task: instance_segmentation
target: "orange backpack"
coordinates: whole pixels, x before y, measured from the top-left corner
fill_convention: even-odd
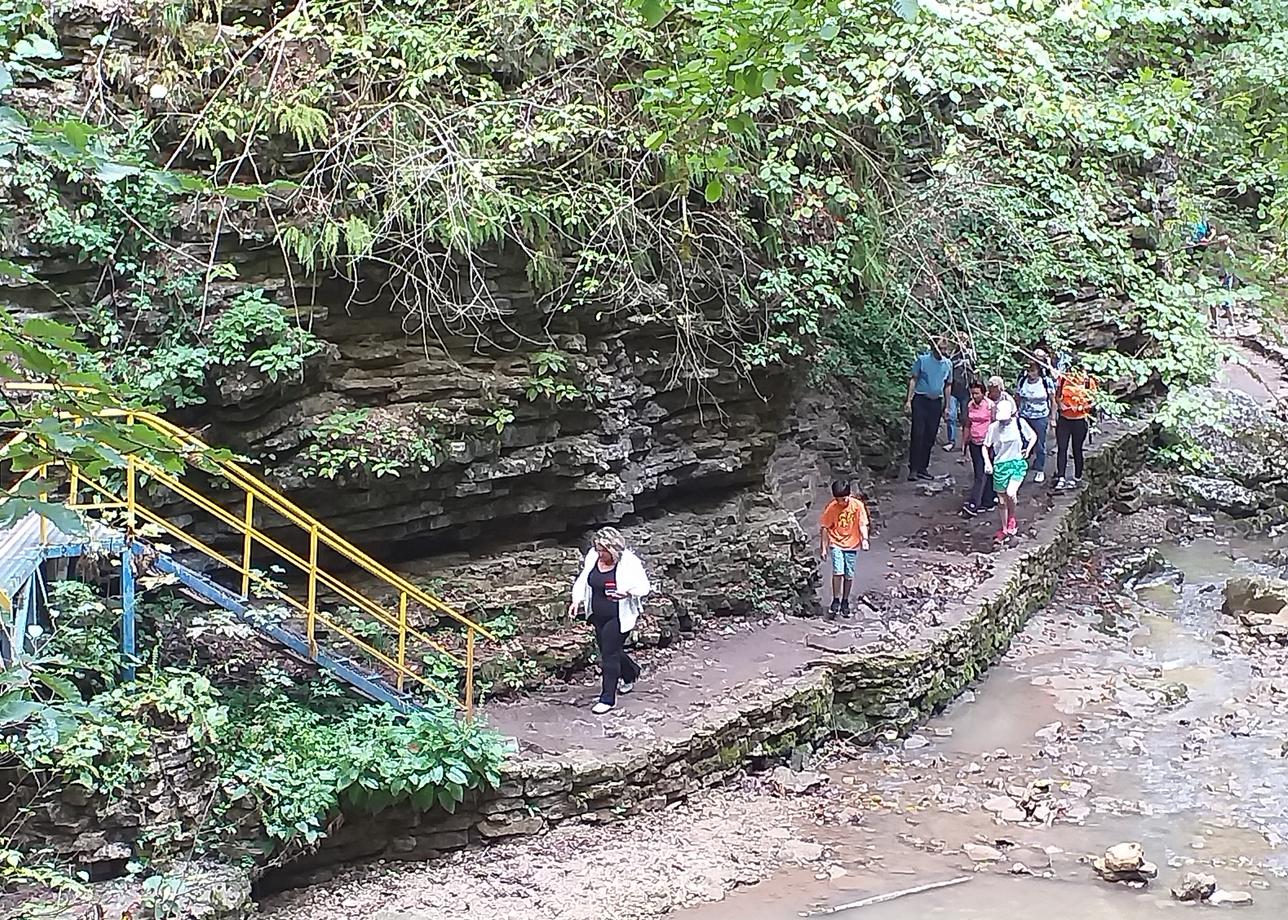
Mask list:
[[[1066,418],[1075,419],[1089,417],[1093,407],[1093,395],[1097,387],[1095,379],[1084,373],[1077,372],[1061,376],[1057,389],[1056,398],[1059,414]]]

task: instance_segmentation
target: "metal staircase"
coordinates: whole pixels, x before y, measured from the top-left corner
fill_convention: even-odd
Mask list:
[[[135,584],[140,573],[167,575],[189,591],[235,615],[265,637],[324,668],[368,696],[407,712],[446,702],[471,714],[474,702],[473,676],[477,638],[496,639],[488,630],[370,557],[238,464],[220,456],[192,434],[151,413],[122,409],[99,414],[148,428],[188,463],[183,475],[174,475],[143,452],[128,455],[118,478],[91,477],[75,464],[54,461],[26,472],[8,486],[0,502],[25,483],[25,495],[37,487],[42,500],[59,502],[75,511],[85,526],[82,533],[66,533],[36,511],[0,530],[0,631],[8,636],[0,645],[0,657],[13,658],[23,655],[29,626],[40,607],[49,560],[91,554],[112,556],[120,565],[122,604],[121,646],[128,662],[134,655]],[[211,545],[211,534],[238,539],[241,551],[230,553]],[[0,465],[25,435],[19,434],[0,448]],[[256,564],[282,573],[271,576]]]

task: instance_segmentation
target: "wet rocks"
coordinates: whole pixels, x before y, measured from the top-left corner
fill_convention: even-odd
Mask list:
[[[1176,494],[1181,501],[1189,506],[1226,514],[1238,518],[1250,517],[1273,505],[1273,494],[1256,491],[1231,480],[1192,475],[1185,475],[1178,478],[1176,485]]]
[[[1003,853],[995,847],[983,844],[973,843],[968,843],[963,846],[963,852],[974,862],[998,862],[1004,858]]]
[[[829,779],[826,775],[811,771],[794,771],[786,766],[780,766],[773,771],[770,777],[770,783],[779,791],[786,794],[803,794],[827,783]]]
[[[1206,902],[1215,906],[1251,906],[1254,902],[1251,894],[1243,891],[1228,891],[1221,889],[1216,889]]]
[[[1229,579],[1226,584],[1223,612],[1235,618],[1244,633],[1258,640],[1283,644],[1288,643],[1288,581],[1260,576],[1237,576]]]
[[[1146,860],[1142,844],[1135,842],[1125,842],[1110,847],[1101,858],[1094,859],[1092,864],[1095,871],[1104,881],[1115,882],[1123,882],[1146,883],[1157,876],[1158,870],[1156,865]]]
[[[1041,778],[1033,781],[1026,786],[1008,786],[1003,794],[995,795],[985,800],[982,807],[1002,821],[1014,823],[1034,822],[1040,824],[1050,824],[1060,812],[1060,806],[1052,797],[1052,781]]]
[[[1216,891],[1216,881],[1214,877],[1207,874],[1190,872],[1185,874],[1178,885],[1172,888],[1171,893],[1174,899],[1184,902],[1198,902],[1207,901]]]

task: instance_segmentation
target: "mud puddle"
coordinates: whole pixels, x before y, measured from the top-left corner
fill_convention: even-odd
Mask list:
[[[823,765],[832,780],[818,798],[812,830],[825,853],[806,869],[789,872],[710,904],[673,915],[684,920],[788,920],[803,912],[967,875],[965,884],[834,914],[843,918],[1010,918],[1016,916],[1130,920],[1200,908],[1172,901],[1168,890],[1188,871],[1212,874],[1222,889],[1250,894],[1255,903],[1238,911],[1244,918],[1288,917],[1288,656],[1276,649],[1247,650],[1229,636],[1221,608],[1224,579],[1241,572],[1272,572],[1269,542],[1211,537],[1158,548],[1167,566],[1130,586],[1104,583],[1088,573],[1067,578],[1050,606],[1036,614],[1003,661],[969,696],[907,740],[840,756]],[[1094,876],[1088,861],[1114,843],[1139,840],[1160,873],[1146,888],[1106,883]]]

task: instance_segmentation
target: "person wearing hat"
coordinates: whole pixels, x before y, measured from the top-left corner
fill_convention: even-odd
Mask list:
[[[1016,388],[1019,416],[1030,424],[1036,435],[1037,440],[1034,451],[1032,467],[1035,472],[1035,483],[1045,482],[1045,468],[1047,432],[1054,422],[1054,413],[1056,382],[1050,372],[1047,354],[1042,348],[1035,350],[1026,370],[1020,374]]]
[[[1001,525],[994,539],[1000,543],[1016,533],[1018,529],[1016,514],[1018,491],[1027,474],[1026,458],[1036,444],[1036,435],[1029,423],[1017,416],[1014,402],[1008,399],[997,403],[994,410],[994,419],[985,437],[985,469],[992,474],[994,487],[999,499],[999,513]]]

